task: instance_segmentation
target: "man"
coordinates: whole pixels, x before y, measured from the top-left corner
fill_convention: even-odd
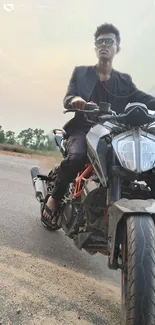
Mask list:
[[[66,109],[71,108],[84,109],[87,102],[92,101],[99,105],[100,102],[107,102],[111,103],[112,109],[118,113],[123,112],[126,105],[130,102],[140,102],[146,104],[149,110],[155,110],[155,98],[137,89],[133,83],[131,77],[127,74],[119,72],[113,69],[112,65],[115,55],[119,53],[120,49],[120,34],[117,28],[110,24],[105,24],[98,27],[94,35],[95,41],[95,51],[99,62],[94,66],[84,66],[76,67],[73,72],[68,87],[67,92],[64,98],[64,106]],[[75,178],[77,174],[85,165],[87,154],[86,139],[86,135],[89,130],[89,126],[81,116],[77,112],[72,120],[68,123],[67,130],[69,137],[67,143],[67,156],[61,163],[59,170],[55,188],[45,207],[43,215],[46,223],[54,224],[59,202],[64,195],[70,182]]]

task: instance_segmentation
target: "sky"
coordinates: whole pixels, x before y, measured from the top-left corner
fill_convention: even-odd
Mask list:
[[[72,117],[71,114],[63,115],[63,100],[71,74],[75,66],[82,65],[94,65],[97,61],[94,49],[94,38],[93,36],[97,26],[106,22],[114,24],[120,30],[121,36],[121,51],[116,57],[114,61],[114,68],[122,72],[129,73],[137,87],[142,90],[148,92],[155,86],[155,0],[75,0],[37,0],[17,0],[10,4],[4,3],[4,0],[0,0],[0,123],[5,130],[11,129],[17,133],[21,130],[28,127],[37,128],[43,128],[47,133],[55,127],[62,127],[65,122]]]

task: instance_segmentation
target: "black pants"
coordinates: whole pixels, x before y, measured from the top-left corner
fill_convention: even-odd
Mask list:
[[[84,166],[86,162],[87,156],[86,134],[88,133],[82,130],[77,131],[72,135],[70,135],[67,141],[67,156],[61,163],[58,172],[58,174],[54,189],[52,195],[53,198],[59,201],[64,195],[70,182],[72,182],[74,178],[76,178],[77,174]]]

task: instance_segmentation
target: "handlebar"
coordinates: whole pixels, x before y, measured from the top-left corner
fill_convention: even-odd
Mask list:
[[[89,110],[81,109],[83,110],[77,109],[69,109],[62,112],[65,114],[71,112],[76,112],[74,113],[79,112],[84,114],[85,113],[99,113],[100,112],[99,109]]]
[[[115,115],[105,114],[103,116],[103,114],[99,109],[89,110],[72,109],[71,109],[69,109],[63,112],[64,114],[72,112],[78,112],[82,114],[90,114],[92,113],[95,117],[95,114],[97,118],[98,116],[98,120],[104,122],[111,120],[121,120],[127,115],[125,114],[124,114],[120,116],[116,114]]]
[[[79,109],[73,109],[73,108],[65,110],[63,113],[65,114],[71,112],[77,112],[82,114],[86,114],[87,118],[87,114],[91,114],[95,117],[97,118],[99,123],[103,123],[107,121],[112,121],[112,119],[115,123],[116,121],[123,124],[133,125],[138,126],[155,122],[155,113],[154,115],[148,114],[150,113],[144,112],[141,108],[138,112],[133,109],[125,113],[118,114],[110,109],[107,110],[106,113],[100,109],[100,107],[95,104],[87,103],[86,105],[86,109],[81,110]],[[94,121],[88,120],[88,117],[86,121],[94,123]],[[141,115],[138,113],[141,112]]]

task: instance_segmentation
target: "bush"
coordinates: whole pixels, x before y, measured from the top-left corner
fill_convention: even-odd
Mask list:
[[[3,143],[5,144],[0,144],[0,150],[19,153],[25,154],[36,155],[52,157],[54,156],[55,158],[60,159],[61,157],[61,153],[60,155],[59,151],[42,151],[30,149],[20,145],[15,145],[7,144]]]
[[[5,144],[0,144],[0,150],[15,152],[20,153],[28,153],[27,151],[29,150],[23,146],[17,145],[6,144],[4,143]]]

